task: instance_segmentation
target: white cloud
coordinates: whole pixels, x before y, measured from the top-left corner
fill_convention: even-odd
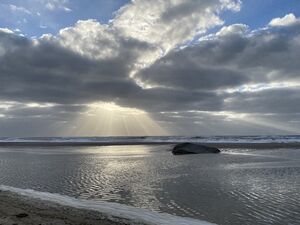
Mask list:
[[[235,24],[233,25],[221,27],[223,28],[218,32],[217,33],[216,35],[219,36],[224,36],[233,34],[237,34],[241,35],[245,34],[248,30],[248,26],[244,24]]]
[[[10,3],[9,7],[11,11],[16,12],[20,12],[28,14],[31,14],[31,12],[27,9],[23,7],[18,6],[11,4]]]
[[[60,10],[62,10],[68,12],[73,11],[67,6],[69,3],[69,1],[67,0],[41,0],[39,1],[44,2],[45,6],[45,8],[51,11]]]
[[[71,9],[67,7],[63,7],[64,11],[69,12],[73,11]]]
[[[176,46],[194,38],[198,34],[204,33],[207,29],[223,23],[223,21],[218,17],[218,13],[222,10],[238,10],[240,4],[238,1],[230,0],[205,0],[201,1],[187,0],[158,0],[148,1],[136,0],[124,7],[118,12],[116,17],[113,21],[113,26],[120,30],[124,35],[159,46],[165,53]]]
[[[272,19],[270,23],[268,24],[271,26],[287,26],[292,25],[298,23],[300,23],[300,19],[295,17],[295,15],[291,13],[292,14],[287,14],[287,15],[281,18],[276,18]]]
[[[122,8],[116,13],[116,18],[107,25],[104,25],[95,20],[78,21],[75,26],[62,29],[57,37],[51,37],[62,45],[76,52],[89,57],[99,59],[112,58],[120,55],[121,41],[134,40],[143,43],[149,47],[142,52],[139,52],[135,62],[131,66],[132,68],[130,76],[133,76],[139,70],[150,65],[169,51],[185,42],[194,38],[197,34],[204,33],[207,29],[223,23],[217,15],[223,10],[239,10],[239,1],[231,0],[205,0],[201,1],[183,0],[171,0],[163,1],[161,0],[147,1],[136,0]],[[48,2],[52,8],[57,1],[53,0]],[[68,2],[63,1],[64,5]]]
[[[48,2],[45,7],[49,10],[54,10],[55,8],[54,4],[53,4],[50,2]]]
[[[15,33],[11,30],[7,28],[0,28],[0,32],[8,33],[12,34]]]
[[[133,77],[137,71],[150,65],[173,49],[182,46],[188,41],[192,40],[198,35],[203,34],[210,28],[224,24],[219,15],[220,12],[226,10],[239,11],[240,1],[234,0],[204,0],[200,1],[188,0],[154,0],[150,1],[136,0],[125,6],[118,11],[115,18],[110,25],[123,36],[136,39],[140,41],[145,42],[153,46],[152,51],[146,52],[140,56],[135,64],[131,74]],[[138,80],[137,80],[140,86],[147,87]]]
[[[79,21],[72,27],[70,27],[60,30],[59,35],[55,38],[59,43],[65,47],[69,48],[78,53],[92,57],[90,58],[106,59],[118,56],[120,44],[118,41],[118,37],[114,30],[108,26],[101,24],[95,20],[87,20],[83,21]]]

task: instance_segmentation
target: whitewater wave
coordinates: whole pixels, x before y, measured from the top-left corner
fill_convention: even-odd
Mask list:
[[[171,215],[170,214],[153,212],[145,209],[136,208],[131,206],[123,205],[118,203],[102,202],[97,201],[97,202],[89,200],[78,199],[58,194],[49,193],[45,192],[40,192],[29,189],[22,189],[1,185],[0,186],[0,190],[5,191],[9,191],[13,193],[39,200],[48,201],[61,205],[66,206],[70,206],[78,209],[82,209],[96,211],[102,214],[109,219],[113,221],[119,222],[121,220],[130,221],[134,224],[157,225],[214,225],[208,222],[199,220]]]
[[[16,137],[12,138],[0,138],[0,143],[7,143],[5,142],[14,143],[22,142],[25,143],[98,143],[102,144],[109,143],[147,143],[177,143],[184,142],[207,143],[300,143],[300,135],[270,135],[268,136],[189,136],[174,136],[134,137],[47,137],[25,138],[20,138]]]

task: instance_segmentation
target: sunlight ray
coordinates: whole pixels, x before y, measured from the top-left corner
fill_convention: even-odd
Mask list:
[[[85,113],[80,113],[78,117],[69,123],[68,130],[65,130],[65,132],[71,135],[78,136],[122,136],[126,135],[131,136],[138,135],[136,136],[155,135],[165,135],[169,133],[167,132],[144,111],[132,108],[128,108],[119,106],[114,103],[96,103],[90,104],[88,108]]]

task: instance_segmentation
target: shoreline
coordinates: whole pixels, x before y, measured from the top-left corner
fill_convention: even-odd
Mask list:
[[[208,222],[190,218],[174,216],[169,214],[153,212],[145,209],[142,209],[116,203],[78,199],[62,195],[36,191],[28,189],[21,189],[0,185],[0,225],[7,225],[15,224],[22,225],[37,224],[66,225],[97,225],[159,225],[214,225]]]
[[[126,225],[126,223],[116,222],[106,219],[95,213],[84,210],[75,209],[70,207],[63,206],[50,202],[44,202],[26,197],[7,191],[0,191],[0,224],[5,225],[9,225],[16,224],[20,225],[39,224],[48,224],[63,225],[72,224],[77,225],[84,224],[88,224],[92,225],[96,224],[103,225]]]
[[[171,142],[0,142],[0,147],[86,147],[115,146],[148,145],[173,145],[178,144],[183,142],[176,142]],[[196,143],[219,148],[238,148],[261,149],[265,149],[288,148],[300,148],[300,142],[291,142],[285,143],[281,142],[257,143],[248,143],[226,142],[211,142],[207,143],[203,142],[202,143],[198,142],[193,142]]]

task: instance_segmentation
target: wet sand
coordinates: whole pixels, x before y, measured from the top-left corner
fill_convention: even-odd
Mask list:
[[[114,222],[110,220],[103,215],[101,213],[87,210],[78,209],[66,206],[62,206],[54,203],[45,201],[41,201],[18,195],[10,192],[4,191],[0,191],[0,225],[30,225],[34,224],[39,225],[71,225],[69,224],[78,225],[120,225],[131,224],[133,223],[119,222]]]
[[[44,225],[114,225],[213,225],[213,224],[205,221],[184,217],[179,217],[164,213],[157,213],[147,210],[114,203],[90,201],[77,199],[61,195],[42,192],[26,189],[21,189],[0,185],[0,225],[27,225],[31,224]]]

